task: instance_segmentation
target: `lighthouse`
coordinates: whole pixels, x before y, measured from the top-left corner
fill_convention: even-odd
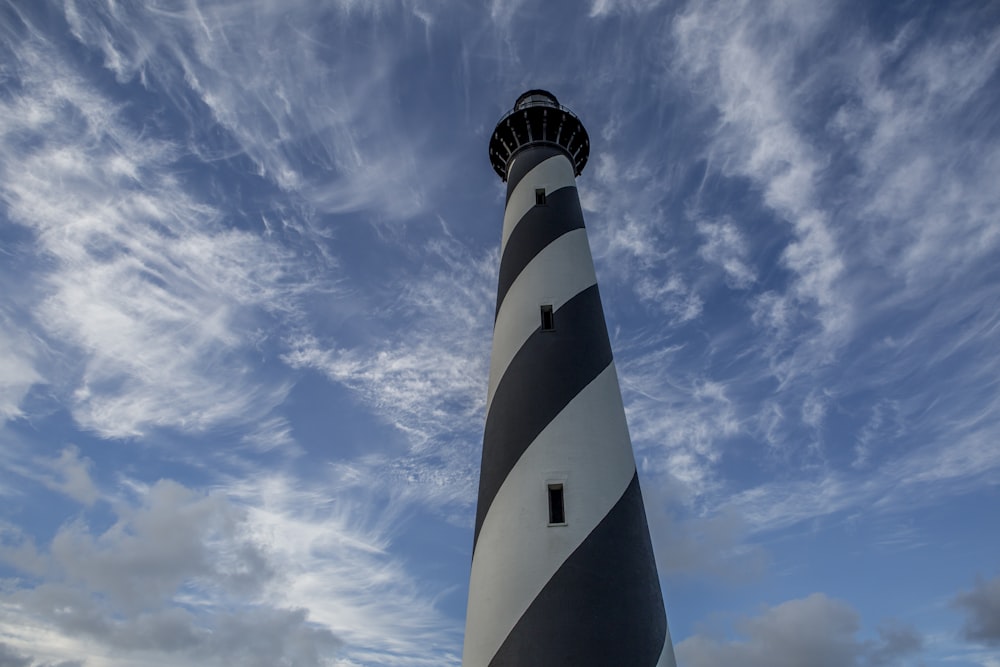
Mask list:
[[[620,390],[575,180],[588,162],[590,138],[579,119],[546,90],[529,90],[498,123],[488,146],[491,165],[506,185],[496,309],[462,667],[676,667]]]

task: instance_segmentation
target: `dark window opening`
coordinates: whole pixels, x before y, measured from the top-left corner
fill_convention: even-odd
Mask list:
[[[563,484],[560,483],[548,484],[549,524],[562,524],[566,523],[565,515],[564,496]]]
[[[541,206],[546,204],[546,190],[543,188],[535,188],[536,205]]]
[[[541,305],[541,327],[543,331],[554,331],[554,314],[552,305]]]

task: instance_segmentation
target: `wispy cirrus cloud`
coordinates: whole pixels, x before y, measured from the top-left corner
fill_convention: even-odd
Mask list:
[[[1000,33],[995,29],[974,30],[962,39],[916,39],[912,24],[904,26],[890,43],[868,44],[859,51],[853,78],[854,100],[839,108],[830,125],[843,142],[855,149],[859,167],[856,207],[858,218],[871,228],[867,236],[873,241],[865,250],[913,295],[932,286],[948,273],[964,269],[1000,245],[1000,234],[990,220],[1000,208],[1000,197],[989,185],[1000,171],[1000,152],[996,132],[975,121],[995,97],[990,84],[1000,66]],[[964,19],[974,23],[975,16]]]
[[[665,317],[668,325],[682,324],[696,319],[702,314],[704,301],[694,286],[686,264],[670,238],[669,219],[665,211],[665,193],[657,189],[645,190],[646,185],[659,179],[662,175],[652,167],[647,156],[631,154],[621,157],[610,151],[603,151],[591,157],[590,176],[580,186],[581,202],[588,215],[590,235],[599,277],[603,280],[628,285],[639,300],[654,312]]]
[[[350,481],[336,472],[320,485],[303,485],[301,481],[278,475],[264,475],[226,485],[226,493],[247,510],[246,528],[265,548],[278,577],[268,584],[264,597],[274,606],[307,608],[311,618],[332,630],[345,644],[340,656],[348,661],[344,664],[426,665],[457,664],[458,658],[453,651],[462,630],[436,607],[442,591],[412,574],[391,548],[403,505],[370,488],[346,494]],[[331,484],[340,489],[334,497],[327,491]]]
[[[714,468],[722,454],[726,440],[741,430],[740,418],[724,384],[691,373],[677,360],[686,353],[684,346],[655,345],[645,350],[632,349],[627,341],[619,341],[620,351],[617,363],[633,443],[643,468],[651,474],[666,473],[687,486],[687,493],[699,499],[716,484]]]
[[[805,76],[795,67],[796,59],[810,39],[832,29],[838,18],[836,4],[819,11],[806,3],[740,4],[737,9],[710,3],[689,8],[675,19],[673,32],[678,60],[673,70],[686,81],[709,76],[715,85],[695,87],[718,116],[706,153],[722,174],[747,178],[759,187],[762,202],[791,224],[793,235],[783,249],[782,262],[796,278],[778,298],[793,298],[791,312],[804,311],[810,302],[820,307],[816,315],[827,333],[880,314],[869,307],[885,298],[873,277],[881,273],[906,298],[926,304],[941,290],[934,285],[943,272],[959,272],[997,246],[998,238],[991,220],[1000,203],[985,180],[997,175],[997,136],[972,120],[990,97],[988,83],[1000,64],[1000,35],[987,29],[954,44],[949,39],[916,41],[910,24],[885,43],[863,32],[819,60],[812,68],[845,83],[845,102],[828,108],[819,127],[805,115],[825,93],[815,76]],[[779,26],[793,37],[775,42],[765,37]]]
[[[933,441],[900,454],[883,458],[876,469],[864,475],[833,470],[827,470],[790,481],[772,482],[748,488],[727,498],[723,505],[739,509],[754,532],[774,531],[805,521],[863,508],[872,513],[895,513],[940,502],[949,496],[960,495],[983,485],[994,483],[1000,466],[1000,454],[989,444],[996,425],[991,423],[964,433],[957,442],[948,437]]]
[[[26,334],[17,331],[17,327],[13,326],[11,318],[4,316],[0,321],[0,420],[8,420],[22,416],[21,403],[32,386],[44,380],[40,371],[36,369],[34,358],[36,354],[35,343]]]
[[[719,266],[724,271],[726,283],[736,289],[745,289],[756,281],[755,272],[748,262],[748,245],[744,235],[732,220],[723,219],[718,221],[698,220],[697,231],[703,237],[703,242],[699,249],[699,254],[708,262]]]
[[[690,7],[676,18],[673,27],[676,61],[673,67],[687,80],[699,81],[698,89],[705,92],[706,102],[716,109],[718,120],[709,154],[726,175],[749,178],[761,188],[763,201],[791,225],[793,236],[782,253],[782,263],[796,276],[786,293],[797,301],[797,309],[815,308],[815,319],[832,344],[839,344],[853,323],[852,304],[842,292],[842,243],[822,202],[818,198],[821,179],[826,166],[823,155],[801,131],[785,100],[805,93],[795,88],[794,59],[796,45],[823,29],[827,11],[806,6],[773,4],[761,7],[742,4],[737,8],[712,4]],[[765,38],[765,32],[778,26],[793,32],[798,39],[778,42]]]
[[[18,90],[1,102],[5,119],[0,134],[3,150],[0,193],[10,220],[31,231],[40,261],[21,300],[32,300],[31,316],[53,348],[44,371],[24,366],[32,356],[25,353],[11,377],[23,393],[26,382],[44,380],[65,392],[79,424],[105,437],[133,437],[160,425],[194,432],[221,423],[242,421],[247,414],[264,413],[283,399],[288,387],[231,381],[235,377],[253,377],[247,353],[257,342],[254,323],[293,306],[289,298],[308,284],[292,285],[285,280],[292,257],[287,250],[228,224],[222,211],[189,195],[176,167],[178,147],[140,132],[124,119],[122,109],[85,81],[51,44],[29,31],[24,39],[8,40]]]
[[[703,149],[708,170],[727,183],[748,182],[764,216],[754,214],[755,232],[744,246],[718,227],[699,226],[702,258],[718,264],[777,251],[785,275],[772,273],[751,283],[745,264],[732,264],[725,281],[746,288],[743,305],[756,332],[735,323],[728,335],[717,335],[740,371],[725,378],[744,436],[767,443],[772,459],[803,462],[808,484],[795,493],[796,481],[745,490],[741,496],[754,524],[758,507],[775,520],[780,506],[793,521],[844,509],[865,496],[891,508],[917,487],[932,495],[952,493],[980,482],[983,470],[957,463],[964,457],[992,469],[998,463],[984,449],[987,436],[1000,427],[990,415],[995,404],[994,361],[996,281],[988,288],[979,281],[996,250],[997,195],[982,179],[996,180],[998,133],[975,120],[996,96],[989,85],[999,66],[996,29],[983,27],[954,42],[952,34],[921,40],[912,22],[883,38],[863,30],[846,42],[830,41],[804,70],[799,59],[809,45],[848,21],[837,4],[818,9],[806,3],[726,4],[703,3],[685,8],[673,21],[671,79],[691,86],[700,113],[715,117]],[[840,435],[827,423],[829,414],[857,425],[853,460],[839,450]],[[709,203],[714,181],[706,177],[696,195],[701,204]],[[890,333],[874,344],[868,337],[877,329]],[[975,10],[961,19],[962,26],[976,23]],[[840,94],[832,95],[827,81],[840,81]],[[944,386],[962,401],[939,396]],[[768,498],[759,505],[751,499],[760,491]]]
[[[315,368],[333,381],[351,389],[372,413],[404,434],[409,446],[406,456],[383,460],[387,452],[375,452],[362,463],[373,478],[403,480],[420,498],[468,503],[473,499],[488,372],[488,351],[497,259],[494,251],[478,257],[450,234],[423,247],[424,264],[418,275],[404,277],[392,289],[395,299],[379,308],[385,317],[410,322],[406,329],[353,348],[337,348],[309,334],[289,340],[283,359],[294,368]]]
[[[193,141],[186,147],[207,161],[238,151],[250,158],[259,174],[286,192],[301,197],[311,209],[340,215],[362,211],[381,218],[410,218],[426,208],[425,188],[433,188],[433,152],[420,150],[420,129],[405,112],[393,83],[405,62],[407,49],[426,49],[424,35],[433,23],[433,10],[422,3],[357,2],[349,0],[322,6],[299,0],[290,3],[262,0],[246,3],[198,3],[169,9],[142,5],[99,8],[67,0],[64,11],[75,38],[104,54],[105,65],[122,81],[138,79],[144,86],[173,95],[178,109],[188,111]],[[202,105],[232,141],[215,155],[204,150],[211,145],[199,116]],[[401,23],[412,36],[392,49],[378,48],[382,31],[394,34]],[[356,41],[359,25],[364,25],[371,39]],[[338,26],[332,33],[319,26]]]
[[[639,13],[651,11],[655,9],[663,4],[663,0],[592,0],[590,12],[591,17],[601,17],[621,13]]]

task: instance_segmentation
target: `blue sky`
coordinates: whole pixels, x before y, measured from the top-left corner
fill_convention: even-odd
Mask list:
[[[528,88],[548,88],[581,117],[592,139],[591,160],[579,182],[678,657],[683,666],[1000,665],[1000,115],[1000,5],[990,2],[584,1],[306,0],[3,0],[0,17],[0,666],[337,665],[457,665],[461,651],[504,192],[486,157],[495,120]]]

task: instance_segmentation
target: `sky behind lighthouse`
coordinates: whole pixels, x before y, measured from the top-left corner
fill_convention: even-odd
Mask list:
[[[504,193],[486,155],[492,126],[526,88],[546,88],[580,117],[591,136],[591,160],[578,180],[678,659],[684,667],[1000,666],[1000,5],[995,2],[706,1],[188,0],[0,0],[0,667],[360,666],[458,666],[465,612]]]

